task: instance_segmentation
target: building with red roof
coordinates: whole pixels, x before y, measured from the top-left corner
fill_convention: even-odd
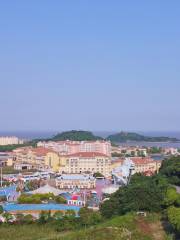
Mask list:
[[[154,173],[159,171],[159,169],[161,166],[161,161],[159,161],[155,160],[150,157],[132,157],[130,158],[133,163],[134,163],[135,169],[135,173],[144,173],[146,175],[150,175],[154,174]]]

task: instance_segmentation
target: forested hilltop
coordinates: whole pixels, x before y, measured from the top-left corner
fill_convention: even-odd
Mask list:
[[[67,140],[76,141],[89,141],[104,140],[108,140],[112,142],[113,143],[120,143],[130,141],[134,141],[159,142],[179,142],[180,140],[176,138],[164,137],[150,137],[141,135],[136,133],[128,132],[122,132],[111,135],[110,134],[107,138],[103,138],[99,136],[94,135],[93,133],[89,131],[77,130],[73,130],[69,131],[65,131],[60,133],[47,139],[34,139],[23,144],[19,145],[10,145],[0,146],[0,152],[4,152],[11,151],[19,147],[30,146],[31,146],[35,147],[38,141],[63,141]]]
[[[103,140],[103,138],[98,136],[95,136],[92,132],[88,131],[79,130],[72,130],[70,131],[66,131],[59,133],[56,135],[50,138],[46,139],[34,139],[23,144],[13,145],[6,145],[0,146],[0,152],[6,152],[11,151],[19,147],[31,146],[36,147],[37,143],[37,142],[42,141],[62,141],[66,140],[79,141],[90,141]]]
[[[64,140],[81,141],[88,141],[101,140],[104,139],[98,136],[95,136],[92,132],[88,131],[84,131],[80,130],[81,131],[73,130],[71,131],[66,131],[58,134],[54,136],[51,140],[58,141]]]
[[[164,137],[153,137],[145,136],[132,132],[122,132],[124,131],[117,133],[109,136],[108,135],[107,140],[111,140],[109,141],[117,143],[131,141],[138,141],[155,142],[177,142],[180,140],[176,138]]]

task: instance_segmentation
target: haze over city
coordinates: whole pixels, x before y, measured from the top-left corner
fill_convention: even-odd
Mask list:
[[[111,2],[107,1],[51,1],[1,1],[0,6],[0,53],[0,107],[1,111],[0,124],[0,131],[57,131],[75,129],[81,129],[97,131],[133,130],[144,131],[178,131],[180,119],[179,103],[180,99],[179,91],[180,87],[179,75],[180,61],[180,30],[179,26],[180,18],[179,11],[180,5],[179,1],[138,1],[115,1]]]

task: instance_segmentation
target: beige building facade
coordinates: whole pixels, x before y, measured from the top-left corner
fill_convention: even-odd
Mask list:
[[[60,168],[60,172],[63,173],[63,172],[71,174],[91,173],[91,174],[99,172],[105,176],[109,176],[110,172],[111,160],[109,157],[105,155],[100,153],[86,152],[83,152],[79,153],[73,154],[65,157],[64,167],[62,167]]]

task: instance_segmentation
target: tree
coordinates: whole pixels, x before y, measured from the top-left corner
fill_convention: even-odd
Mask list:
[[[157,212],[161,211],[163,204],[163,200],[166,192],[167,186],[163,181],[160,181],[160,178],[154,177],[149,177],[138,175],[134,175],[136,176],[133,176],[129,185],[119,188],[119,190],[110,196],[110,199],[106,201],[100,206],[100,210],[103,216],[107,218],[109,218],[113,216],[114,215],[120,215],[133,211],[144,211]]]
[[[43,223],[42,224],[47,222],[51,220],[52,219],[51,216],[51,211],[41,211],[40,215],[39,216],[39,223]]]
[[[40,180],[34,180],[27,182],[26,187],[28,190],[28,191],[32,191],[40,187]]]
[[[60,133],[53,137],[52,140],[58,141],[65,140],[80,141],[84,141],[88,140],[90,141],[100,140],[104,139],[98,136],[96,136],[91,132],[87,131],[83,131],[79,130],[81,131],[71,130],[73,131],[68,131]]]
[[[168,159],[165,159],[162,163],[162,165],[160,169],[160,174],[166,176],[168,180],[171,184],[178,185],[180,186],[180,156],[174,157],[174,156]]]
[[[71,217],[75,217],[76,215],[75,211],[70,209],[68,209],[65,214],[65,216]]]
[[[167,213],[169,221],[172,225],[176,231],[178,231],[180,234],[180,208],[178,208],[173,206],[169,208],[168,209]]]
[[[57,212],[55,212],[53,216],[53,219],[58,220],[62,220],[63,217],[63,213],[59,211]]]
[[[4,206],[0,205],[0,214],[4,213],[3,212],[3,207]]]
[[[18,214],[16,214],[16,223],[21,224],[23,224],[25,222],[24,219],[24,215],[20,213]]]
[[[5,222],[7,223],[13,221],[14,219],[13,215],[7,212],[3,213],[3,215],[4,219],[5,217]]]
[[[60,204],[66,204],[67,202],[67,200],[61,196],[57,196],[56,198],[55,196],[55,201]]]
[[[93,210],[89,209],[86,207],[82,208],[81,208],[79,212],[80,220],[82,225],[86,227],[87,226],[95,225],[96,224],[102,221],[102,218],[100,213],[98,212],[94,212]]]
[[[28,214],[24,216],[24,223],[29,224],[30,224],[34,222],[34,219],[32,215],[30,214]]]
[[[177,204],[178,206],[178,202],[180,198],[180,195],[179,195],[174,187],[169,187],[167,190],[164,200],[165,207],[166,206],[176,205]]]
[[[104,178],[104,175],[98,172],[97,172],[93,174],[93,177],[98,178]]]

